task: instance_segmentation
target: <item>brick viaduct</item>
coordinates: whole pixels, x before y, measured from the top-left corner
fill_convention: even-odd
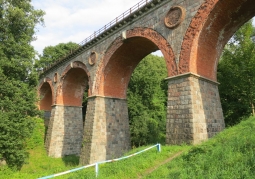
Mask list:
[[[114,20],[115,22],[105,27],[77,49],[62,59],[45,69],[40,75],[40,84],[37,89],[41,98],[39,108],[51,114],[45,144],[49,156],[58,157],[65,155],[75,154],[80,155],[80,163],[85,164],[120,156],[130,148],[130,138],[126,92],[130,77],[137,64],[147,55],[157,50],[161,50],[165,60],[168,73],[166,79],[168,83],[168,97],[166,131],[166,144],[178,144],[185,143],[196,144],[213,136],[224,129],[224,122],[218,90],[218,85],[216,77],[218,61],[224,46],[237,29],[255,15],[255,9],[254,0],[144,0]],[[83,125],[82,112],[82,100],[85,89],[88,89],[88,99],[86,119]]]

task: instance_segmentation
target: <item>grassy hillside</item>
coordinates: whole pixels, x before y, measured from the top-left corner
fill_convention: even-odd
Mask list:
[[[69,169],[78,165],[78,157],[74,156],[69,156],[61,159],[55,159],[47,156],[44,147],[44,136],[45,130],[43,120],[41,119],[36,118],[35,120],[36,124],[35,129],[30,140],[27,141],[28,145],[28,149],[30,154],[29,159],[26,163],[22,168],[21,170],[16,172],[11,170],[6,167],[0,167],[0,178],[3,179],[17,179],[15,178],[24,179],[30,179],[35,178],[49,174],[56,173],[54,172],[64,171]]]
[[[46,176],[65,171],[75,168],[79,167],[79,157],[75,156],[69,156],[62,158],[57,159],[48,157],[44,148],[44,130],[45,132],[43,121],[42,119],[36,119],[36,127],[33,134],[32,138],[28,142],[28,146],[30,154],[29,160],[27,162],[20,171],[12,171],[6,167],[0,167],[0,179],[32,179],[40,177]],[[191,148],[188,146],[162,146],[162,152],[160,153],[157,152],[156,148],[128,159],[113,163],[103,164],[99,166],[99,178],[110,178],[108,179],[119,178],[137,178],[141,175],[147,171],[147,169],[159,164],[166,159],[172,156],[179,151],[183,151]],[[94,167],[86,169],[74,173],[61,176],[56,178],[66,179],[81,178],[95,178],[95,171]],[[147,147],[139,147],[141,148],[136,148],[127,153],[127,155],[141,150]]]
[[[255,178],[255,117],[251,117],[248,119],[243,121],[239,124],[233,127],[227,129],[212,139],[200,145],[191,148],[190,150],[180,157],[165,165],[161,167],[146,178],[183,178],[187,179],[200,178],[212,179],[225,178],[223,179],[230,178],[228,179],[237,178],[243,178],[247,179],[251,178]]]
[[[117,162],[100,165],[99,176],[98,178],[120,179],[131,178],[174,178],[225,178],[255,178],[255,134],[255,116],[248,119],[233,127],[227,129],[212,139],[199,145],[191,147],[187,146],[163,146],[161,154],[154,149],[131,158]],[[70,156],[60,159],[56,159],[47,157],[43,144],[44,136],[44,129],[42,120],[38,119],[37,122],[37,127],[32,139],[29,141],[30,151],[30,158],[20,171],[16,172],[12,171],[5,167],[0,167],[0,179],[10,178],[12,179],[19,178],[36,178],[49,175],[60,172],[79,167],[79,158],[75,156]],[[95,178],[94,167],[58,177],[57,178],[75,179],[86,178]],[[152,170],[161,164],[169,158],[180,151],[184,151],[184,153],[170,162],[161,166],[154,171]],[[144,147],[134,149],[127,154],[133,153],[146,148]]]

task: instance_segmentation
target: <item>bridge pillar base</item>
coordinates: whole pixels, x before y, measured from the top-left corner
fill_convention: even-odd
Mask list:
[[[208,139],[223,130],[225,126],[219,94],[218,89],[218,83],[205,78],[195,74],[190,73],[168,78],[168,96],[167,113],[166,136],[166,144],[180,144],[184,143],[189,144],[196,144]]]
[[[82,108],[82,107],[73,106],[69,106],[53,105],[52,108],[51,115],[47,132],[46,140],[45,145],[48,155],[49,156],[57,158],[68,155],[78,155],[80,154],[81,146],[83,131]]]
[[[44,118],[44,123],[45,127],[48,127],[49,122],[51,114],[51,111],[45,111],[47,110],[43,111],[44,112],[44,116],[43,120]]]
[[[83,165],[94,163],[100,161],[116,158],[121,156],[126,151],[130,149],[130,134],[129,127],[128,112],[127,103],[126,99],[120,99],[105,97],[96,96],[88,98],[87,112],[85,121],[83,142],[82,143],[82,148],[80,158],[80,163]]]

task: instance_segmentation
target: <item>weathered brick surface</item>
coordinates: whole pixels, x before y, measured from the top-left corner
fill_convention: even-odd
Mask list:
[[[168,95],[167,116],[167,120],[166,143],[171,144],[180,144],[182,143],[195,144],[207,139],[213,136],[224,129],[225,125],[218,91],[218,85],[217,83],[199,76],[190,73],[188,74],[171,78],[168,79]]]
[[[215,81],[217,80],[217,64],[223,49],[225,45],[234,33],[237,30],[247,21],[255,16],[255,11],[254,0],[226,0],[222,1],[218,0],[206,0],[204,1],[198,1],[196,2],[200,7],[194,11],[192,20],[190,19],[188,28],[186,31],[185,35],[181,37],[183,39],[179,61],[180,61],[179,67],[180,69],[180,73],[184,73],[191,72],[205,77],[211,79]]]
[[[127,105],[127,100],[123,99],[110,98],[97,96],[89,98],[85,123],[84,130],[84,135],[82,145],[82,150],[80,158],[80,163],[84,165],[85,164],[93,163],[99,161],[115,158],[120,156],[126,151],[130,149],[130,137],[128,116]]]
[[[51,116],[47,133],[45,145],[47,150],[48,155],[52,157],[61,157],[67,155],[75,154],[78,155],[80,154],[82,138],[83,130],[82,109],[81,107],[65,106],[56,105],[52,107]]]

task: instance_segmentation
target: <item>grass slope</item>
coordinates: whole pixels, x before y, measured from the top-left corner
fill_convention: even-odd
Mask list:
[[[42,119],[36,119],[36,127],[33,134],[32,138],[28,141],[28,145],[30,156],[27,162],[20,171],[12,171],[6,167],[0,167],[0,179],[32,179],[36,178],[50,175],[76,168],[81,167],[77,164],[79,164],[79,157],[73,156],[69,156],[62,158],[52,158],[47,156],[44,146],[44,125]],[[103,164],[99,165],[99,179],[102,178],[116,179],[123,178],[121,179],[130,178],[138,178],[144,174],[142,173],[146,173],[147,169],[157,165],[168,158],[172,156],[177,152],[186,150],[190,148],[189,146],[162,146],[162,152],[158,153],[156,149],[152,149],[143,153],[128,159],[122,160],[118,162]],[[92,168],[84,169],[80,171],[73,173],[57,177],[62,179],[89,178],[95,178],[95,170],[92,166]],[[125,155],[128,155],[134,153],[148,147],[148,146],[144,147],[136,148],[132,150]]]
[[[221,179],[244,178],[248,179],[251,178],[255,178],[255,117],[251,117],[248,119],[243,121],[239,124],[233,127],[227,129],[213,138],[208,141],[196,146],[192,147],[190,150],[166,165],[160,167],[154,172],[145,178],[173,178],[198,179],[202,178],[211,179]]]
[[[255,129],[255,116],[248,119],[233,127],[227,129],[213,138],[199,145],[191,147],[187,146],[162,146],[162,152],[160,153],[153,149],[128,159],[117,162],[104,164],[100,165],[99,174],[99,178],[119,179],[132,178],[188,178],[207,178],[211,179],[215,178],[255,178],[255,137],[254,133]],[[42,120],[37,119],[37,127],[33,136],[29,141],[30,153],[30,157],[26,164],[22,167],[21,171],[12,171],[5,167],[0,167],[0,178],[6,179],[27,178],[27,179],[45,176],[79,167],[79,158],[75,156],[70,156],[58,159],[52,158],[47,156],[43,145],[44,135],[44,128]],[[77,172],[58,177],[66,179],[95,178],[95,172],[94,168],[89,168]],[[179,157],[166,164],[160,166],[160,165],[180,151],[184,151],[184,153]],[[125,154],[127,155],[141,150],[147,147],[139,147]],[[159,166],[158,169],[154,170],[154,166]],[[147,171],[154,171],[151,173]]]
[[[45,129],[44,124],[42,119],[35,118],[36,126],[31,138],[27,142],[30,155],[29,159],[20,171],[13,171],[9,169],[5,166],[4,167],[0,167],[0,178],[3,179],[26,179],[39,178],[37,177],[53,174],[57,172],[68,170],[78,165],[79,159],[78,157],[74,156],[69,156],[62,158],[57,159],[53,158],[47,156],[46,151],[44,147],[44,135]]]

